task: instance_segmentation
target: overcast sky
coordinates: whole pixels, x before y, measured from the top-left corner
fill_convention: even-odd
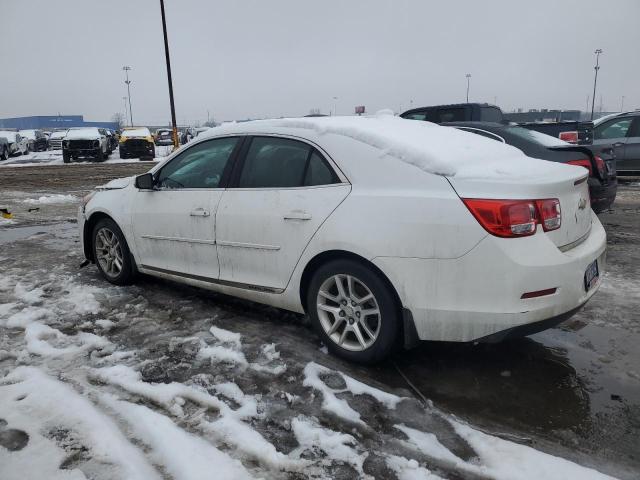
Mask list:
[[[640,108],[640,0],[433,1],[419,0],[232,0],[165,0],[178,123],[193,123],[207,120],[207,109],[216,120],[303,115],[316,107],[326,114],[336,106],[338,114],[352,113],[355,105],[365,105],[369,113],[386,107],[398,111],[415,106],[466,101],[466,73],[471,73],[470,101],[495,102],[507,111],[516,108],[561,108],[584,109],[593,87],[594,49],[603,48],[595,109],[603,96],[604,110],[619,110],[623,95],[625,109]],[[87,120],[107,120],[124,109],[122,97],[126,94],[122,65],[131,65],[131,93],[135,124],[166,124],[170,117],[159,0],[0,0],[0,117],[34,115],[83,114]]]

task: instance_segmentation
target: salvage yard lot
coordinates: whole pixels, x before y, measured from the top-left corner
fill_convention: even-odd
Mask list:
[[[195,473],[216,470],[222,478],[399,478],[453,478],[606,478],[575,463],[620,478],[635,479],[640,468],[640,319],[640,185],[637,180],[621,184],[613,210],[600,215],[608,236],[607,270],[602,287],[589,304],[566,324],[533,337],[492,345],[425,344],[375,368],[355,367],[328,355],[304,317],[197,289],[144,277],[133,287],[114,287],[101,280],[94,265],[81,270],[75,221],[78,200],[94,186],[115,178],[143,173],[151,167],[148,162],[95,164],[45,165],[0,169],[0,204],[15,214],[0,224],[0,435],[0,464],[9,465],[9,479],[27,465],[42,478],[84,478],[79,469],[89,478],[199,478]]]

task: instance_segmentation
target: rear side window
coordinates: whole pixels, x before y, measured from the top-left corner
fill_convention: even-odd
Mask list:
[[[481,113],[481,121],[500,123],[504,120],[500,109],[492,107],[481,107],[480,111]]]
[[[417,120],[421,120],[424,121],[428,118],[426,112],[415,112],[406,115],[402,118]]]
[[[436,113],[436,123],[443,123],[450,122],[463,121],[467,120],[465,117],[465,108],[445,108],[443,109],[438,109]]]
[[[339,182],[336,175],[321,155],[312,147],[305,143],[295,140],[273,137],[254,137],[245,157],[238,184],[238,188],[285,188],[331,184]]]

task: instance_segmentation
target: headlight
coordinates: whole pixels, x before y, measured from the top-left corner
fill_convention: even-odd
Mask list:
[[[81,206],[83,213],[85,210],[85,208],[89,201],[94,197],[97,192],[96,190],[90,192],[82,198],[81,202]]]
[[[151,136],[146,136],[145,139],[149,142],[153,143],[154,141],[153,137]]]
[[[122,136],[119,138],[119,142],[122,143],[124,143],[127,139],[127,137],[126,136]]]

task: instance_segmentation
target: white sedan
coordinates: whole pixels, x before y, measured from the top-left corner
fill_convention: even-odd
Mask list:
[[[604,266],[606,239],[604,229],[590,207],[586,169],[528,158],[517,149],[469,133],[424,122],[414,122],[383,114],[372,117],[336,117],[270,120],[233,124],[209,130],[143,175],[113,181],[84,198],[79,214],[80,235],[86,258],[95,263],[104,277],[113,284],[129,284],[138,272],[194,285],[309,315],[324,343],[338,356],[365,364],[382,360],[396,347],[421,341],[491,341],[514,335],[525,335],[553,326],[574,314],[597,291]]]

